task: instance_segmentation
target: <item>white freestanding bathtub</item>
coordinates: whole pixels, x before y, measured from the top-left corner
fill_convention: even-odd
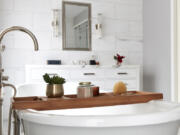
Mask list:
[[[105,107],[101,107],[78,109],[70,109],[64,110],[46,111],[24,110],[18,112],[19,116],[22,121],[25,131],[25,135],[135,135],[133,134],[140,135],[177,135],[180,124],[180,106],[179,104],[163,101],[151,101],[151,102],[139,104],[127,105],[121,105]],[[36,85],[32,84],[33,85],[23,85],[19,86],[17,90],[19,90],[19,96],[21,90],[25,91],[31,88],[35,88],[33,90],[37,90],[45,86]]]

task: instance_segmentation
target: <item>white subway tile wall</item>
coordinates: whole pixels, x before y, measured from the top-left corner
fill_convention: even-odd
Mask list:
[[[26,27],[32,31],[36,35],[39,42],[39,52],[33,52],[33,42],[26,34],[18,32],[14,32],[7,34],[3,40],[3,44],[7,45],[6,46],[6,50],[3,54],[3,66],[5,69],[5,74],[11,77],[10,78],[9,82],[15,84],[24,83],[24,68],[26,64],[46,64],[46,60],[51,59],[61,59],[63,64],[72,64],[72,60],[87,60],[91,58],[91,55],[97,55],[99,59],[101,65],[112,65],[115,63],[113,59],[113,55],[119,53],[126,56],[124,64],[140,64],[142,67],[143,51],[143,34],[142,30],[143,25],[142,18],[142,0],[70,0],[72,1],[87,2],[92,4],[92,51],[87,52],[77,51],[62,51],[62,34],[57,38],[53,38],[53,33],[51,23],[53,16],[52,9],[57,8],[61,9],[61,0],[0,0],[0,31],[6,28],[14,25],[18,25]],[[103,39],[96,39],[95,31],[94,30],[98,12],[103,14]],[[7,118],[7,113],[4,113],[5,118]],[[4,106],[7,106],[7,101],[6,100]],[[6,97],[8,93],[5,92]],[[7,111],[7,108],[4,109]]]

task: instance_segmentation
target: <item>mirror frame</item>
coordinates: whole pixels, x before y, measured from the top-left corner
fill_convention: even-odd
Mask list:
[[[73,2],[67,1],[63,1],[62,4],[62,33],[63,39],[62,37],[63,46],[63,50],[69,50],[84,51],[91,51],[91,41],[92,43],[91,34],[92,34],[91,31],[91,4],[89,3]],[[89,41],[88,42],[88,48],[67,48],[66,45],[66,17],[65,15],[66,11],[66,7],[64,7],[68,4],[69,5],[85,6],[89,7],[88,8],[88,23],[89,27],[88,31],[89,35],[88,36]]]

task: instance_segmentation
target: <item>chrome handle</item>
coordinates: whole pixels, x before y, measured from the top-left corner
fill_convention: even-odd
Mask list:
[[[2,80],[4,81],[8,81],[9,77],[7,76],[2,76]]]
[[[125,72],[120,72],[116,74],[120,75],[127,75],[129,73]]]
[[[84,73],[84,75],[95,75],[95,73]]]

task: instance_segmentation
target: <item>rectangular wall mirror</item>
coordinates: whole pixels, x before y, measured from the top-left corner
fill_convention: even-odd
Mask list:
[[[90,51],[91,49],[91,4],[86,3],[72,2],[63,1],[62,5],[63,5],[62,9],[63,23],[63,50],[81,50]]]

